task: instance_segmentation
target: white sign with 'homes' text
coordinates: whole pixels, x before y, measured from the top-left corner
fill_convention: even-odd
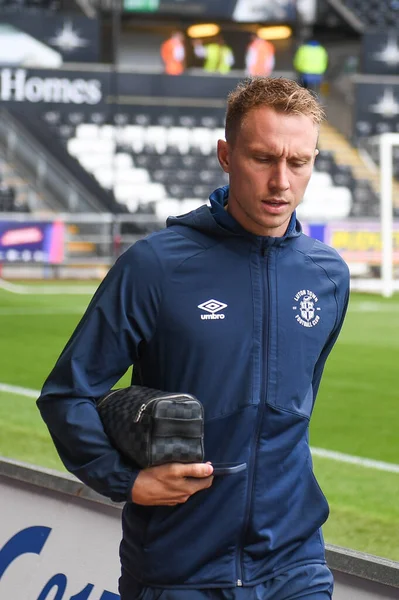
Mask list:
[[[66,77],[65,75],[59,76],[59,72],[54,71],[54,75],[48,76],[43,76],[31,75],[27,70],[19,68],[15,69],[9,68],[2,68],[0,71],[0,101],[7,102],[52,103],[70,104],[79,105],[85,104],[95,105],[101,102],[103,98],[101,82],[99,79],[85,79],[81,77],[73,78]]]

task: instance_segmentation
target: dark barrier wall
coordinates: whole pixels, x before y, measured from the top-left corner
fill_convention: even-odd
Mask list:
[[[153,12],[157,14],[183,16],[192,18],[205,17],[221,18],[227,20],[250,21],[254,22],[261,21],[271,21],[286,22],[294,20],[296,13],[295,8],[296,0],[287,0],[278,2],[271,0],[232,0],[217,1],[213,0],[157,0],[124,0],[123,4],[125,12]]]
[[[0,24],[8,24],[30,35],[60,53],[65,62],[98,62],[100,58],[100,20],[77,15],[66,16],[61,14],[29,13],[28,19],[25,13],[21,11],[16,13],[1,13],[0,18]]]

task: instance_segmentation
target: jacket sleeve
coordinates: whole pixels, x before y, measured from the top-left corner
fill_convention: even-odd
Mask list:
[[[143,347],[154,334],[161,296],[162,268],[148,240],[140,240],[119,258],[99,287],[81,320],[45,383],[37,403],[43,419],[47,425],[57,450],[66,468],[88,486],[115,501],[130,500],[132,486],[139,471],[131,464],[127,463],[111,444],[103,429],[94,400],[107,393],[132,364],[138,361]]]
[[[349,299],[349,271],[346,265],[344,265],[344,273],[336,287],[337,319],[334,327],[321,353],[315,366],[312,383],[313,391],[313,403],[315,400],[317,395],[326,361],[339,335],[342,328],[347,310]]]

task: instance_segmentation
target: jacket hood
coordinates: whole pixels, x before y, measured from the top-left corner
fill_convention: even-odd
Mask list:
[[[188,227],[208,234],[217,237],[229,237],[233,236],[245,237],[258,242],[263,240],[267,240],[268,245],[283,245],[289,239],[301,235],[302,229],[300,222],[296,218],[295,210],[292,215],[286,232],[282,237],[260,236],[251,233],[242,227],[224,208],[228,200],[229,190],[229,186],[227,185],[215,190],[210,196],[210,206],[204,205],[195,210],[180,216],[169,217],[166,223],[167,227],[178,225]]]

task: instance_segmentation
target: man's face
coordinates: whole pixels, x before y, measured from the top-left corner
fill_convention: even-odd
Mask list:
[[[222,140],[218,141],[218,157],[223,170],[229,174],[230,188],[228,202],[228,212],[247,230],[257,235],[266,236],[281,237],[286,231],[291,215],[302,199],[311,175],[315,157],[317,153],[316,146],[318,135],[318,129],[309,116],[279,113],[268,107],[257,107],[248,112],[244,118],[232,144]]]

